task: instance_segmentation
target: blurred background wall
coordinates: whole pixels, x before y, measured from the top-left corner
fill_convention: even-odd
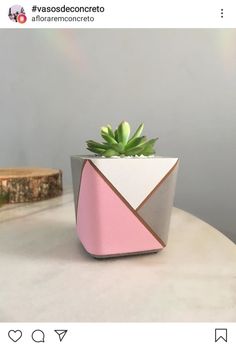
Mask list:
[[[69,155],[74,154],[85,153],[85,140],[92,138],[99,139],[98,128],[107,122],[114,126],[124,119],[130,122],[135,129],[141,121],[145,121],[145,133],[150,137],[159,136],[157,147],[157,154],[169,156],[179,156],[181,161],[175,205],[192,213],[214,226],[236,242],[236,188],[235,184],[236,156],[236,30],[227,29],[189,30],[184,29],[128,30],[96,30],[92,29],[58,30],[42,30],[0,30],[1,47],[0,52],[0,106],[1,110],[0,123],[0,167],[13,166],[35,166],[58,167],[63,169],[65,186],[71,184]]]

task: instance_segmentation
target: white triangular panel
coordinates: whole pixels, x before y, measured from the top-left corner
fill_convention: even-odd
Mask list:
[[[154,189],[172,168],[178,160],[177,158],[152,157],[154,158],[97,158],[91,160],[94,164],[103,174],[120,193],[129,203],[135,210],[149,194]]]

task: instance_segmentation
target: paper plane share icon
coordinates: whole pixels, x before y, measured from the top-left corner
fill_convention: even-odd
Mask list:
[[[63,340],[65,336],[68,331],[69,330],[53,330],[58,334],[60,342],[62,342],[62,340]]]

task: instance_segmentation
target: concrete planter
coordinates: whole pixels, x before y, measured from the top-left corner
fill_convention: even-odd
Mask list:
[[[71,163],[76,215],[76,227],[79,238],[87,252],[96,257],[108,257],[124,255],[156,252],[164,248],[167,242],[170,219],[174,196],[178,166],[178,158],[154,157],[141,157],[107,158],[92,156],[79,156],[71,156]]]

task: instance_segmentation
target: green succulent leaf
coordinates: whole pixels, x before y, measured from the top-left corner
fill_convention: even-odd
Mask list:
[[[102,155],[105,151],[104,149],[93,147],[87,147],[88,150],[96,154]]]
[[[102,155],[106,157],[119,156],[120,155],[119,152],[118,152],[113,149],[109,149],[105,151]]]
[[[105,143],[99,143],[92,140],[89,140],[86,142],[88,147],[90,148],[93,147],[103,149],[105,150],[110,148],[109,144]]]
[[[106,126],[102,126],[101,129],[101,133],[108,134],[108,127]]]
[[[129,141],[125,147],[125,150],[128,150],[134,147],[141,145],[141,144],[146,142],[147,140],[148,139],[144,136],[135,138],[131,141]]]
[[[107,134],[102,131],[101,130],[101,135],[106,142],[110,144],[117,144],[117,141],[112,137],[108,134]]]
[[[109,125],[107,125],[108,133],[113,139],[115,139],[115,135],[112,129],[111,125],[107,124]]]
[[[158,138],[156,138],[145,142],[135,147],[129,149],[126,153],[126,155],[130,156],[131,155],[145,155],[144,153],[146,148],[148,148],[150,152],[150,148],[150,146],[153,150],[152,154],[147,154],[150,155],[151,155],[155,153],[153,147],[155,143]]]
[[[146,146],[142,152],[143,153],[139,155],[142,155],[147,156],[155,154],[155,151],[152,146]]]
[[[107,124],[109,125],[101,127],[101,135],[105,135],[109,136],[115,140],[116,140],[115,137],[115,135],[112,129],[111,125]]]
[[[126,145],[128,141],[130,133],[130,126],[128,122],[124,121],[118,126],[117,132],[118,138],[119,143],[123,143],[121,144]]]
[[[158,139],[158,137],[157,137],[153,139],[148,140],[150,141],[145,142],[145,147],[148,146],[152,146],[152,148],[155,144],[155,143]]]
[[[119,142],[118,131],[118,130],[117,128],[114,132],[115,138],[116,141]]]
[[[142,149],[142,153],[140,155],[148,156],[151,155],[155,154],[155,151],[153,147],[154,147],[155,143],[156,142],[158,138],[154,138],[156,139],[152,139],[148,141],[144,144],[144,148]]]
[[[140,147],[136,147],[125,152],[125,153],[126,156],[130,156],[141,155],[143,150],[144,150],[144,147],[142,146],[138,146]]]
[[[134,139],[141,136],[142,132],[143,132],[144,124],[144,123],[140,124],[139,126],[132,137],[130,139],[128,143],[132,141]]]
[[[121,154],[123,154],[125,150],[124,145],[121,143],[117,143],[119,144],[114,144],[110,145],[112,149],[116,151]]]
[[[145,148],[145,146],[146,142],[144,143],[139,145],[131,148],[127,150],[126,154],[127,153],[133,152],[131,153],[133,154],[134,152],[134,155],[136,151],[137,155],[141,150]]]

